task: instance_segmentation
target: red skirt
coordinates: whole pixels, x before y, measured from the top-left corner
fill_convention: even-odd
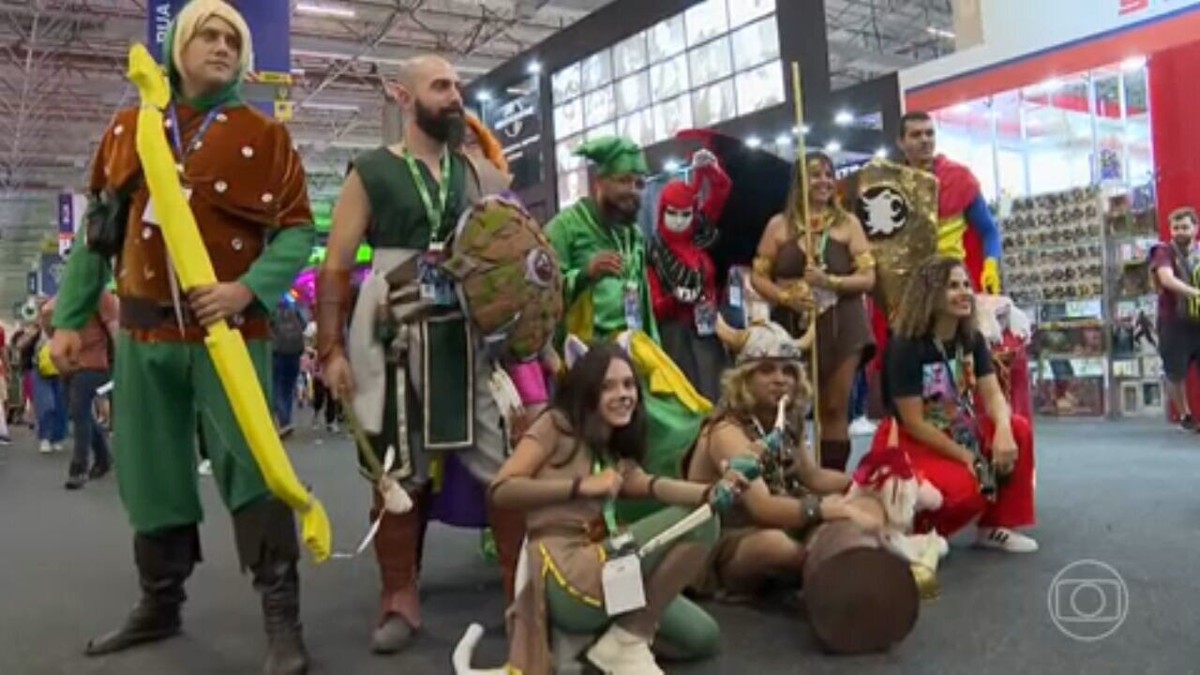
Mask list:
[[[918,513],[914,527],[918,534],[934,530],[947,538],[977,519],[980,527],[1020,528],[1035,525],[1035,465],[1033,436],[1028,420],[1020,415],[1012,415],[1012,431],[1019,451],[1013,472],[999,488],[992,502],[980,492],[978,483],[966,466],[920,443],[900,427],[898,435],[899,446],[908,456],[919,478],[929,482],[940,491],[944,502],[938,510]],[[889,433],[895,420],[887,418],[879,427],[873,440],[870,453],[882,451],[887,447]],[[995,426],[989,418],[982,418],[980,422],[982,453],[990,457]]]

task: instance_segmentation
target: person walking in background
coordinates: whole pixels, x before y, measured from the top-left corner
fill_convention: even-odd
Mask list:
[[[2,325],[0,328],[0,445],[8,445],[11,441],[8,428],[9,392],[9,383],[10,371],[8,366],[6,333]]]
[[[97,390],[110,380],[109,342],[115,339],[118,329],[118,301],[110,291],[103,291],[100,297],[97,312],[80,332],[82,343],[77,370],[62,379],[62,387],[67,394],[69,415],[73,429],[74,452],[65,486],[69,490],[77,490],[83,487],[89,478],[98,479],[107,474],[111,466],[111,458],[105,433],[95,418],[93,406]],[[43,308],[44,315],[53,316],[55,302],[52,298]],[[89,469],[89,448],[95,456]]]
[[[38,356],[40,351],[50,340],[53,331],[50,325],[51,311],[47,309],[48,303],[43,301],[40,311],[39,323],[36,332],[32,332],[28,338],[32,340],[31,365],[33,385],[33,401],[40,452],[46,454],[63,451],[63,443],[67,434],[68,414],[66,395],[61,378],[55,373],[45,370]]]
[[[285,437],[293,432],[292,420],[295,403],[296,387],[300,369],[300,360],[305,348],[305,331],[307,321],[295,304],[285,301],[280,302],[279,308],[272,321],[273,357],[273,393],[275,413],[280,436]]]
[[[322,372],[319,359],[313,358],[311,362],[311,374],[313,410],[312,425],[313,429],[317,429],[322,411],[324,412],[324,419],[326,430],[332,433],[340,432],[338,421],[339,413],[339,404],[326,384]]]

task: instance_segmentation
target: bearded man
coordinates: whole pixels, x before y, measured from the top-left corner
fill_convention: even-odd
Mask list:
[[[593,196],[583,199],[560,213],[546,225],[545,231],[558,256],[564,279],[565,303],[567,307],[566,332],[586,341],[607,338],[626,330],[641,330],[660,342],[647,275],[647,255],[645,239],[637,224],[645,178],[648,168],[642,149],[628,138],[608,136],[587,141],[574,153],[590,160],[594,171]]]
[[[481,494],[506,457],[500,412],[489,387],[491,362],[462,311],[451,279],[443,266],[448,256],[447,246],[461,215],[471,203],[493,190],[470,159],[458,150],[465,129],[460,77],[449,63],[434,56],[409,60],[390,92],[402,107],[405,121],[403,141],[365,153],[355,160],[334,210],[326,260],[318,276],[318,352],[327,384],[339,399],[351,399],[350,409],[369,442],[376,465],[402,485],[414,502],[409,510],[385,508],[384,487],[376,491],[371,519],[381,518],[374,544],[383,586],[379,619],[371,643],[377,653],[394,653],[406,647],[421,623],[417,581],[425,530],[436,501],[442,511],[456,505],[448,484],[435,496],[431,476],[469,476]],[[489,515],[510,596],[524,528],[522,515],[492,509]],[[348,344],[343,332],[351,309],[351,275],[358,247],[364,238],[374,247],[373,273],[359,292]],[[385,463],[389,453],[398,459],[393,467]]]

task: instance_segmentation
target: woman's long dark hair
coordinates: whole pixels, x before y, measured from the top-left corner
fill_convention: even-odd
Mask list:
[[[559,430],[576,438],[578,444],[563,464],[571,462],[580,446],[587,445],[604,463],[614,463],[622,459],[629,459],[641,464],[646,454],[647,432],[645,408],[641,385],[637,383],[638,400],[629,424],[619,428],[607,429],[598,411],[608,368],[616,359],[629,365],[631,371],[636,372],[627,354],[615,343],[603,342],[590,345],[587,354],[580,358],[570,369],[555,396],[553,407],[571,427]]]
[[[944,305],[951,272],[955,269],[965,267],[961,260],[943,256],[935,256],[917,268],[907,283],[902,299],[895,324],[896,334],[906,339],[922,339],[932,334],[939,309]],[[974,306],[970,316],[959,321],[957,340],[962,344],[968,344],[978,330]]]

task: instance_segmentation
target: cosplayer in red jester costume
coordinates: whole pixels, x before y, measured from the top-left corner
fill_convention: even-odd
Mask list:
[[[715,227],[729,196],[732,184],[710,151],[700,150],[694,154],[691,182],[672,180],[664,187],[659,200],[656,224],[658,238],[650,250],[652,266],[648,274],[654,314],[659,325],[663,349],[705,397],[715,401],[720,392],[720,377],[726,365],[724,351],[715,333],[717,311],[720,301],[715,264],[706,249],[714,242],[717,233]]]

